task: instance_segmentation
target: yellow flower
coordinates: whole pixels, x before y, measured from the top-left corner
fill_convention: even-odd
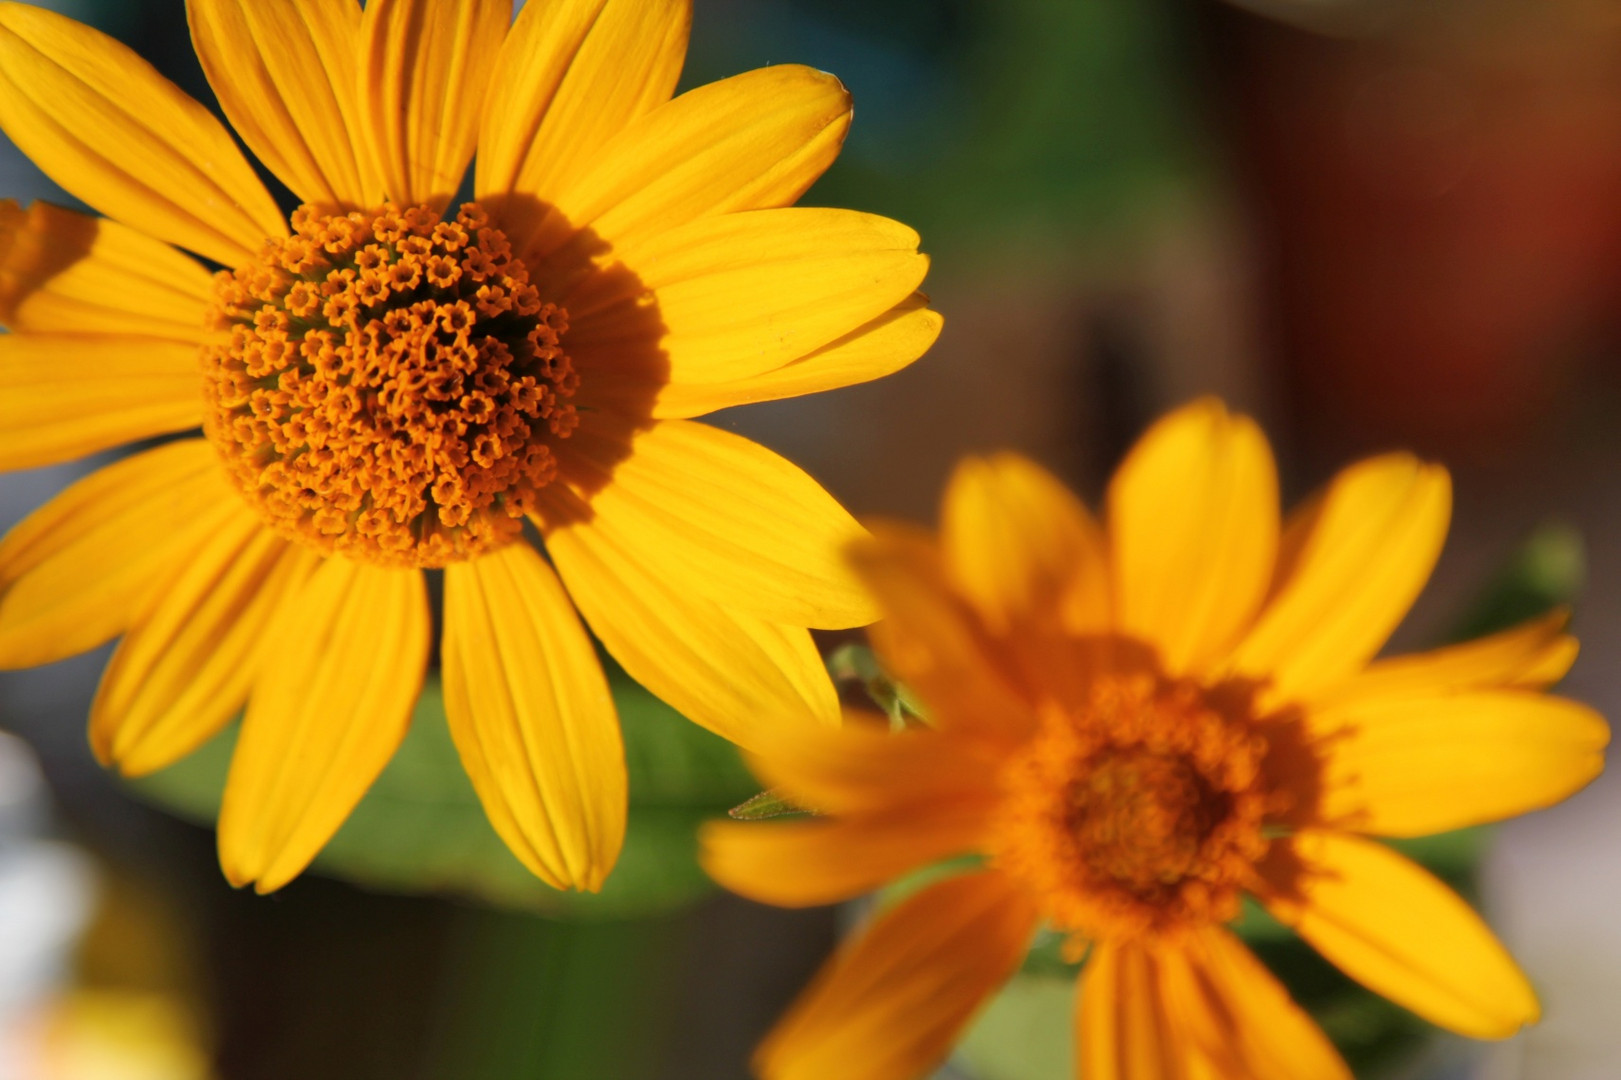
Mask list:
[[[836,553],[860,528],[808,475],[759,445],[689,419],[719,408],[859,383],[905,366],[933,342],[941,322],[916,291],[927,269],[914,232],[886,218],[790,205],[834,160],[852,115],[837,79],[797,65],[760,69],[673,97],[690,26],[689,0],[531,0],[513,22],[509,0],[328,0],[189,0],[189,26],[202,67],[240,138],[303,203],[289,223],[221,123],[126,47],[69,19],[24,4],[0,3],[0,127],[59,184],[106,216],[97,219],[42,204],[0,213],[0,469],[26,468],[169,432],[204,429],[93,473],[22,524],[0,546],[0,665],[47,663],[122,635],[92,710],[91,738],[99,757],[134,775],[161,768],[204,742],[248,702],[218,825],[222,865],[230,881],[274,890],[301,871],[352,809],[403,737],[433,637],[423,569],[444,568],[444,698],[457,747],[494,826],[530,870],[558,887],[598,888],[620,850],[627,798],[622,745],[607,686],[577,612],[632,675],[697,722],[746,745],[772,725],[837,724],[837,702],[806,629],[868,623],[871,604]],[[447,209],[475,150],[474,203]],[[550,564],[521,535],[526,519],[543,535]],[[229,268],[216,277],[180,248]]]
[[[1530,985],[1478,916],[1427,872],[1368,836],[1409,837],[1486,822],[1550,805],[1599,773],[1608,727],[1590,708],[1540,692],[1566,671],[1577,651],[1560,614],[1466,645],[1370,663],[1428,578],[1446,531],[1451,496],[1446,472],[1402,454],[1374,458],[1347,469],[1280,529],[1274,462],[1255,424],[1205,400],[1166,417],[1146,434],[1112,480],[1104,527],[1047,473],[1013,454],[963,462],[946,492],[939,542],[916,530],[888,526],[853,551],[885,614],[871,634],[882,659],[929,707],[934,728],[892,735],[869,725],[781,738],[758,759],[763,778],[827,816],[802,821],[711,826],[705,862],[722,884],[780,905],[822,904],[855,896],[920,865],[967,852],[983,856],[983,868],[922,888],[841,951],[761,1047],[756,1066],[769,1080],[903,1080],[941,1059],[978,1004],[1016,969],[1038,923],[1067,935],[1072,957],[1085,956],[1077,1018],[1082,1074],[1090,1080],[1330,1080],[1351,1075],[1323,1035],[1227,928],[1247,892],[1355,979],[1438,1024],[1473,1037],[1506,1037],[1539,1014]]]

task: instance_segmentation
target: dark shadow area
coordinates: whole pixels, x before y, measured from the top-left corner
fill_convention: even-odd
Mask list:
[[[627,456],[636,433],[652,427],[654,402],[669,380],[670,362],[662,342],[667,331],[652,294],[632,268],[611,259],[611,244],[589,228],[575,229],[554,206],[528,195],[513,193],[482,200],[494,223],[514,222],[532,237],[519,255],[542,299],[566,310],[570,327],[560,341],[580,378],[574,401],[581,423],[568,437],[552,440],[563,484],[554,484],[543,490],[541,517],[546,528],[572,524],[591,519],[590,496],[610,482],[615,467]]]

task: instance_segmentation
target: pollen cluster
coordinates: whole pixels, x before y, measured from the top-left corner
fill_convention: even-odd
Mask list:
[[[991,855],[998,866],[1026,881],[1043,900],[1053,924],[1084,938],[1137,938],[1172,934],[1191,925],[1226,921],[1238,915],[1240,894],[1267,845],[1261,826],[1269,804],[1260,769],[1267,744],[1253,731],[1240,698],[1211,693],[1191,682],[1135,673],[1100,680],[1083,708],[1053,712],[1028,746],[1005,766],[1001,779],[1007,792],[995,829]]]
[[[556,476],[555,443],[574,431],[577,376],[562,346],[567,312],[541,299],[506,239],[477,204],[468,203],[449,221],[427,206],[330,215],[303,206],[292,215],[293,236],[266,244],[255,262],[217,275],[213,316],[223,338],[203,351],[206,402],[205,429],[237,486],[274,529],[323,551],[386,565],[430,567],[461,560],[515,539],[538,491]]]

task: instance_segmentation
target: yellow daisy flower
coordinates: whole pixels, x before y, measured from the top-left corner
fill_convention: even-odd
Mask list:
[[[870,725],[780,738],[758,761],[764,779],[827,816],[779,823],[713,825],[705,837],[707,866],[722,883],[745,895],[787,906],[841,901],[946,856],[979,853],[983,867],[922,888],[842,949],[761,1047],[755,1064],[768,1080],[904,1080],[940,1060],[979,1004],[1016,969],[1038,924],[1066,933],[1071,956],[1084,959],[1077,1016],[1081,1074],[1089,1080],[1329,1080],[1351,1076],[1327,1039],[1226,927],[1248,892],[1353,978],[1443,1027],[1479,1038],[1506,1037],[1539,1015],[1532,988],[1482,921],[1440,881],[1370,836],[1411,837],[1503,818],[1555,803],[1598,774],[1609,729],[1590,708],[1540,692],[1566,671],[1577,652],[1560,615],[1461,646],[1370,663],[1428,578],[1446,532],[1451,495],[1445,470],[1397,453],[1353,465],[1280,528],[1274,461],[1258,427],[1206,400],[1167,416],[1144,436],[1112,480],[1103,527],[1051,476],[1014,454],[963,462],[946,492],[940,536],[888,526],[852,551],[885,614],[871,634],[882,659],[928,706],[934,727],[893,735]]]
[[[27,520],[0,544],[0,664],[44,664],[122,635],[92,708],[91,737],[98,756],[132,775],[157,770],[200,745],[248,702],[218,825],[222,865],[231,882],[273,890],[299,873],[346,817],[403,738],[433,638],[424,568],[444,568],[443,682],[454,740],[494,826],[530,870],[557,887],[598,888],[619,852],[626,811],[624,755],[608,689],[575,609],[632,676],[697,722],[746,745],[771,726],[837,724],[837,702],[806,629],[868,623],[872,606],[836,553],[860,528],[809,476],[760,445],[688,419],[723,407],[859,383],[905,366],[932,344],[941,322],[916,291],[928,266],[913,231],[886,218],[791,205],[836,157],[851,117],[849,96],[834,77],[800,66],[767,67],[673,96],[689,33],[690,0],[530,0],[515,21],[505,0],[309,0],[189,0],[190,31],[205,73],[242,141],[304,202],[288,221],[222,124],[125,46],[67,18],[25,4],[0,3],[0,126],[48,175],[106,217],[5,203],[0,224],[0,468],[30,468],[164,433],[203,428],[91,474]],[[448,208],[475,149],[474,203]],[[550,563],[521,535],[526,519],[542,534]],[[228,268],[215,276],[186,251]]]

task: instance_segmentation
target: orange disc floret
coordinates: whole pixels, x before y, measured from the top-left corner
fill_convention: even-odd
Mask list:
[[[1246,694],[1145,673],[1100,678],[1082,708],[1052,710],[1033,739],[1003,769],[1004,798],[994,830],[993,861],[1042,895],[1055,924],[1085,939],[1160,936],[1237,916],[1242,889],[1252,884],[1254,864],[1268,850],[1261,826],[1270,804],[1261,767],[1267,746],[1249,721]]]
[[[277,531],[323,551],[392,566],[440,567],[515,540],[538,492],[556,477],[555,442],[568,437],[578,421],[572,399],[579,381],[562,346],[567,312],[541,300],[504,235],[470,202],[448,221],[426,206],[329,216],[305,205],[293,214],[293,236],[266,244],[255,262],[217,275],[213,319],[226,336],[203,352],[207,405],[205,429],[238,487]]]

